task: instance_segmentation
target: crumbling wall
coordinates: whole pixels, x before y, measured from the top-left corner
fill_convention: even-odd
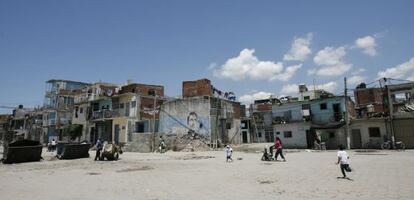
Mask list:
[[[355,90],[354,95],[355,93],[356,106],[360,108],[366,108],[368,104],[369,106],[371,103],[374,107],[374,113],[377,113],[388,112],[388,107],[384,105],[383,94],[387,95],[385,90],[384,93],[381,88],[360,88]]]
[[[241,136],[240,123],[241,125],[240,116],[241,114],[240,103],[217,98],[211,98],[211,109],[210,113],[212,136],[212,141],[217,142],[217,145],[220,146],[225,145],[230,143],[235,144],[241,143]]]
[[[155,136],[156,139],[158,137],[153,135],[155,134],[149,133],[132,133],[130,142],[126,143],[124,150],[126,151],[139,152],[151,152],[152,148],[152,142]],[[156,143],[155,143],[156,145],[158,144]]]
[[[166,138],[168,138],[172,150],[179,151],[193,151],[208,150],[210,141],[211,133],[210,106],[210,97],[194,97],[192,98],[186,98],[169,102],[164,104],[161,109],[160,118],[160,132],[164,133]]]

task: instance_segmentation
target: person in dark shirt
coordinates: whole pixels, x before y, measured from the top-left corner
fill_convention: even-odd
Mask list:
[[[95,161],[99,159],[101,152],[103,148],[103,145],[101,139],[99,138],[96,143],[96,145],[95,145],[97,149],[96,151],[96,155],[94,161],[95,159]]]

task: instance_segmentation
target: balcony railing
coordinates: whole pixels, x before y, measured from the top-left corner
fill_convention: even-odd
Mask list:
[[[107,110],[101,110],[97,111],[94,111],[92,114],[92,119],[106,119],[110,118],[119,117],[121,116],[119,111]]]

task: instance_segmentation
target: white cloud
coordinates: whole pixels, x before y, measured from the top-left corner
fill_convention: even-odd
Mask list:
[[[324,76],[338,76],[343,74],[348,71],[352,68],[352,65],[350,64],[341,63],[337,65],[327,66],[323,67],[319,69],[318,70],[316,73],[317,75]]]
[[[254,100],[264,99],[269,98],[269,97],[274,94],[267,92],[259,91],[254,93],[243,95],[237,99],[243,104],[244,104],[248,105],[254,102]]]
[[[315,64],[320,65],[336,65],[342,63],[342,59],[346,54],[345,48],[346,47],[342,46],[337,48],[336,49],[332,47],[326,47],[318,52],[314,58],[314,60]]]
[[[385,78],[383,77],[390,78],[395,78],[399,79],[403,78],[408,74],[412,73],[414,70],[414,58],[413,56],[410,60],[404,63],[398,65],[394,67],[388,68],[384,71],[382,71],[378,72],[377,77],[378,78]]]
[[[307,70],[308,75],[312,75],[316,74],[317,70],[318,69],[315,68]]]
[[[366,71],[366,69],[364,68],[360,68],[358,69],[353,71],[352,74],[353,75],[358,75]]]
[[[255,51],[254,49],[243,49],[237,57],[231,58],[223,65],[218,69],[214,69],[214,76],[218,77],[231,79],[236,81],[241,80],[248,78],[255,80],[266,80],[270,81],[277,80],[286,81],[293,77],[296,72],[302,65],[296,65],[288,67],[284,70],[283,63],[279,62],[276,63],[271,61],[260,61],[257,57],[253,55]]]
[[[358,75],[354,75],[347,79],[347,81],[349,85],[354,85],[359,84],[365,81],[366,77]]]
[[[273,77],[271,80],[275,80],[278,79],[276,80],[286,81],[290,80],[295,74],[297,70],[299,70],[302,66],[302,64],[298,64],[300,65],[294,65],[287,67],[285,71]]]
[[[352,64],[344,63],[343,58],[346,54],[346,46],[342,46],[337,48],[331,47],[326,47],[318,52],[314,58],[314,60],[313,58],[315,64],[321,66],[320,68],[308,70],[308,74],[313,75],[311,74],[316,74],[320,76],[338,76],[343,74],[348,71],[352,68]]]
[[[286,94],[290,94],[290,95],[299,93],[299,85],[295,84],[288,84],[282,86],[281,93]],[[315,88],[318,89],[322,89],[332,93],[335,93],[336,90],[338,85],[336,82],[332,81],[324,84],[315,85]],[[313,86],[309,85],[310,88],[308,89],[313,90]],[[285,95],[280,95],[283,96],[287,96]]]
[[[299,86],[296,84],[286,84],[288,85],[283,85],[282,90],[281,88],[281,93],[286,94],[297,94],[299,91]]]
[[[377,54],[376,47],[377,46],[375,38],[371,36],[364,36],[366,37],[358,38],[355,42],[356,47],[361,49],[363,53],[368,55],[370,56],[374,56]]]
[[[412,81],[414,81],[414,72],[411,76],[407,77],[407,80]]]
[[[217,66],[217,64],[215,63],[210,63],[210,65],[206,68],[209,70],[214,70]]]
[[[316,86],[317,89],[322,89],[332,93],[335,93],[336,90],[338,85],[337,83],[332,81],[333,82],[324,83],[326,84],[321,84]]]
[[[310,45],[313,35],[312,33],[308,33],[306,37],[307,38],[295,38],[291,46],[291,48],[287,54],[285,54],[283,60],[288,61],[304,61],[312,52],[312,51],[309,46],[311,46]]]

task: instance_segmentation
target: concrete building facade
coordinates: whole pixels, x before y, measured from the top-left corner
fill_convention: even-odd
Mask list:
[[[231,143],[241,143],[240,130],[241,119],[240,114],[240,103],[227,99],[215,97],[214,94],[215,89],[207,78],[195,81],[187,81],[183,82],[183,98],[173,100],[164,103],[161,107],[161,115],[160,132],[168,136],[174,136],[179,138],[188,135],[195,138],[201,138],[209,144],[207,145],[218,146]],[[220,94],[224,97],[226,95]],[[226,96],[229,97],[228,93]]]

